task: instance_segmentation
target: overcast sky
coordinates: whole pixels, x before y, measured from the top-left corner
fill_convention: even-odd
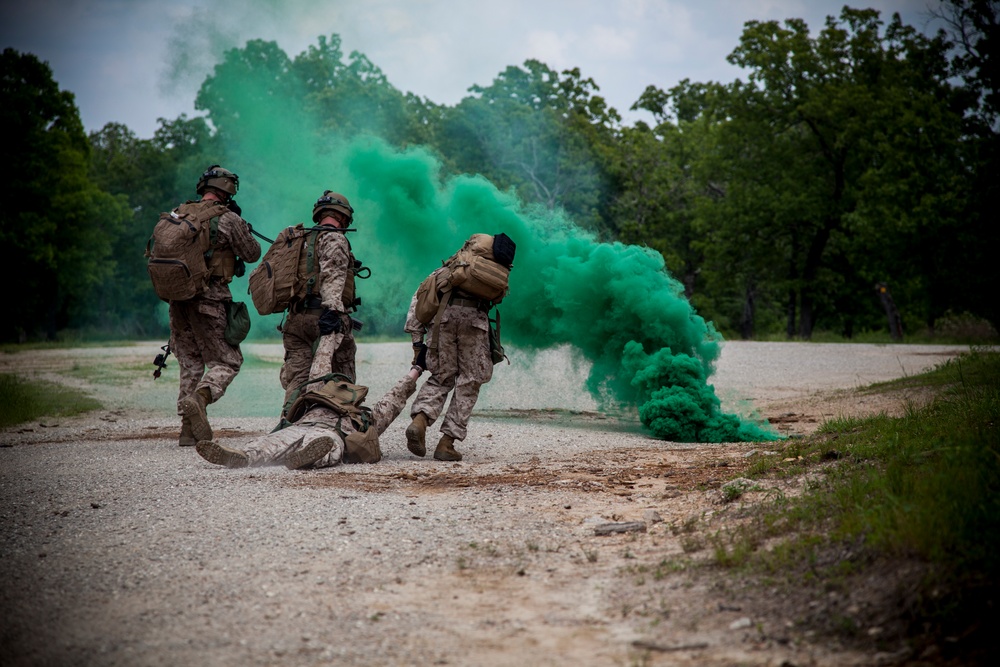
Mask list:
[[[34,54],[50,65],[60,88],[74,92],[86,131],[96,130],[113,121],[124,123],[144,139],[153,136],[159,117],[174,119],[182,113],[195,116],[194,99],[199,85],[224,50],[256,38],[276,41],[290,58],[296,56],[323,35],[340,34],[345,54],[357,50],[367,55],[397,88],[442,104],[455,105],[473,84],[488,85],[505,68],[535,58],[557,70],[577,67],[600,87],[600,93],[630,121],[642,116],[627,111],[649,84],[666,90],[681,80],[727,82],[744,75],[724,60],[737,44],[745,21],[803,18],[814,33],[823,26],[826,15],[839,15],[844,2],[827,0],[482,0],[255,0],[239,2],[192,0],[27,0],[20,3],[4,2],[0,8],[0,46]],[[906,24],[934,32],[940,23],[928,23],[929,11],[939,0],[871,0],[850,5],[878,9],[885,20],[898,11]]]

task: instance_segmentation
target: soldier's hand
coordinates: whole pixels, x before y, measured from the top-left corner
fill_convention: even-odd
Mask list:
[[[242,212],[241,208],[234,199],[229,199],[227,206],[229,210],[233,212],[242,217]]]
[[[340,312],[326,308],[319,318],[319,332],[322,337],[331,333],[340,332],[343,325],[343,319]]]
[[[413,343],[414,357],[411,365],[420,368],[422,372],[427,370],[427,361],[426,357],[428,348],[426,344],[422,343]]]

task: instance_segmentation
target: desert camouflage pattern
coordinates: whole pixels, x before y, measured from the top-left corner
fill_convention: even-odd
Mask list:
[[[287,401],[292,392],[311,377],[319,377],[330,372],[337,373],[356,379],[356,345],[349,319],[345,316],[342,323],[342,332],[329,335],[319,344],[318,313],[290,311],[282,328],[284,353],[284,361],[280,374],[280,380]],[[343,301],[345,286],[353,270],[354,259],[348,242],[343,233],[329,232],[319,234],[316,244],[316,254],[320,275],[320,295],[323,307],[338,311],[344,311]]]
[[[228,285],[218,278],[211,278],[205,294],[187,301],[170,303],[169,316],[171,333],[170,346],[178,362],[180,378],[178,403],[201,387],[207,387],[211,392],[213,402],[220,399],[241,368],[243,357],[239,347],[228,344],[223,337],[227,323],[225,303],[233,299]],[[248,262],[255,262],[261,257],[260,244],[254,239],[242,218],[232,211],[226,211],[219,219],[216,247],[230,250]]]
[[[411,417],[421,412],[426,415],[429,424],[434,423],[442,413],[449,393],[453,394],[440,429],[441,433],[448,435],[459,441],[464,440],[467,434],[467,425],[478,398],[481,386],[492,378],[493,368],[489,346],[489,325],[488,314],[474,307],[451,304],[442,312],[436,348],[429,349],[427,355],[428,369],[432,374],[418,392],[411,408]],[[414,342],[421,342],[428,328],[417,320],[414,311],[416,300],[413,296],[404,329],[413,336]]]
[[[342,419],[330,408],[318,405],[307,410],[298,422],[279,431],[265,435],[249,443],[244,449],[249,459],[249,466],[281,465],[289,454],[306,445],[316,438],[326,436],[332,437],[336,444],[328,454],[313,464],[313,468],[331,467],[341,464],[344,448],[344,437],[355,430],[349,418]],[[402,411],[416,387],[416,379],[405,376],[372,407],[373,428],[381,435]],[[340,420],[340,432],[336,429]]]

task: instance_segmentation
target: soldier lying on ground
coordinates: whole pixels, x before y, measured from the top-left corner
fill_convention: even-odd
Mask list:
[[[231,468],[283,465],[290,469],[330,467],[341,463],[376,462],[382,458],[378,438],[399,414],[416,388],[416,381],[426,368],[426,353],[417,356],[409,372],[371,408],[362,405],[368,388],[352,384],[343,376],[338,376],[316,388],[319,383],[312,383],[292,405],[285,417],[290,424],[251,442],[243,449],[230,448],[208,440],[197,442],[196,451],[211,463]]]

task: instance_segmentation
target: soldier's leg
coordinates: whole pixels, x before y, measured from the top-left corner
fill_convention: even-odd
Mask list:
[[[304,440],[308,440],[310,428],[297,424],[275,432],[264,435],[250,442],[241,449],[225,446],[206,439],[197,443],[196,450],[203,458],[211,463],[231,468],[258,467],[273,465],[283,465],[287,457],[301,447]]]
[[[198,383],[198,389],[205,388],[210,391],[210,402],[216,402],[224,395],[227,388],[239,372],[243,362],[243,358],[240,348],[229,344],[224,337],[227,321],[225,304],[221,301],[202,299],[196,301],[196,315],[191,317],[192,328],[201,348],[201,354],[206,367],[206,372]]]
[[[408,451],[420,457],[426,456],[426,428],[438,418],[443,409],[449,392],[453,389],[458,370],[456,340],[453,327],[446,321],[442,321],[437,335],[438,348],[428,348],[426,357],[431,376],[424,382],[411,407],[412,422],[405,431]]]
[[[441,322],[438,334],[438,347],[427,350],[428,369],[431,374],[418,391],[411,408],[411,417],[423,412],[430,424],[434,422],[443,410],[448,395],[455,386],[459,370],[458,363],[458,342],[455,328],[449,321]]]
[[[184,398],[195,392],[205,368],[198,342],[191,325],[189,313],[193,302],[172,302],[169,308],[170,330],[171,328],[170,348],[178,362],[180,379],[178,397],[178,403]],[[178,414],[182,414],[178,404]]]
[[[178,362],[180,380],[177,401],[177,412],[182,417],[178,445],[183,446],[194,446],[197,442],[190,419],[185,416],[181,408],[181,401],[194,393],[205,369],[199,346],[190,323],[189,314],[192,302],[175,302],[170,305],[169,311],[171,335],[170,348]],[[207,431],[201,430],[201,436],[212,435]]]
[[[488,332],[478,327],[476,323],[469,323],[461,329],[458,348],[458,372],[452,397],[440,428],[442,433],[458,441],[464,440],[467,434],[467,425],[478,398],[481,386],[492,378],[493,368],[489,347]]]
[[[285,457],[297,447],[301,445],[304,439],[309,434],[309,428],[299,424],[294,424],[281,430],[266,434],[248,443],[243,449],[249,460],[249,465],[256,467],[272,465],[283,465]]]
[[[286,404],[291,393],[309,379],[310,368],[312,364],[315,344],[319,337],[318,320],[318,315],[299,313],[290,313],[283,327],[282,338],[284,350],[284,362],[281,370],[280,379],[282,388],[286,390],[285,400]]]

